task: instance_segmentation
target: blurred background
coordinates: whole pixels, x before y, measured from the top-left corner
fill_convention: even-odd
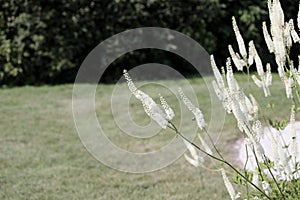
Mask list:
[[[267,6],[266,1],[258,0],[181,0],[170,0],[166,1],[156,0],[93,0],[89,1],[83,0],[0,0],[0,84],[12,86],[17,85],[33,85],[71,83],[75,80],[76,74],[83,60],[92,49],[102,41],[116,34],[126,30],[141,27],[163,27],[178,31],[189,36],[200,43],[210,54],[214,54],[218,64],[223,64],[228,55],[227,45],[232,44],[237,49],[231,23],[231,16],[236,16],[240,30],[247,44],[250,40],[254,40],[260,55],[268,54],[265,44],[260,32],[262,21],[267,21]],[[104,83],[112,83],[119,79],[125,66],[129,68],[145,63],[154,62],[168,65],[176,69],[186,76],[195,76],[195,71],[192,66],[182,58],[169,52],[155,49],[144,49],[128,53],[118,59],[108,67],[100,81]],[[298,1],[283,1],[282,5],[288,19],[290,13],[298,13]]]

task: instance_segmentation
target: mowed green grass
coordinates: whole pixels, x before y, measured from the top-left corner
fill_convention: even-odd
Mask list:
[[[136,174],[126,173],[115,170],[102,164],[91,156],[83,146],[77,134],[72,115],[72,93],[73,85],[60,85],[62,86],[20,87],[0,89],[0,199],[149,199],[153,200],[168,199],[229,199],[228,195],[219,172],[208,171],[207,169],[193,167],[182,157],[167,167],[150,173]],[[105,132],[110,140],[121,148],[135,152],[144,152],[161,147],[175,136],[170,130],[163,131],[148,140],[135,139],[123,133],[114,122],[114,117],[111,111],[111,96],[114,85],[99,85],[96,95],[96,112]],[[262,90],[247,82],[245,77],[240,75],[236,76],[245,90],[249,89],[261,104],[266,119],[271,117],[277,119],[288,119],[290,101],[285,100],[285,92],[281,82],[276,77],[271,88],[272,97],[265,99]],[[234,161],[235,152],[232,145],[241,135],[236,127],[236,122],[232,116],[227,116],[222,133],[219,138],[217,145],[228,159]],[[196,92],[200,106],[203,110],[206,120],[210,121],[210,96],[202,79],[189,79],[190,83]],[[132,98],[129,105],[133,120],[140,125],[148,124],[149,120],[143,111],[139,102]],[[158,101],[158,93],[164,94],[178,115],[179,109],[178,100],[171,94],[159,87],[144,87],[145,91],[154,96]],[[184,118],[183,130],[188,131],[193,122],[189,116]],[[159,81],[160,84],[170,84],[175,87],[182,86],[183,81]],[[277,106],[272,110],[265,107],[269,103],[273,103]],[[173,123],[179,123],[181,117],[177,115]],[[126,85],[121,85],[122,90],[127,92]]]

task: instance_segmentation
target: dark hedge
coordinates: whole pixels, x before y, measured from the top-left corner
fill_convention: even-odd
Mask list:
[[[49,84],[68,83],[73,82],[80,65],[89,52],[100,42],[113,35],[128,29],[153,26],[169,28],[183,33],[198,41],[209,53],[214,53],[218,63],[222,63],[228,55],[226,46],[230,43],[236,46],[231,25],[231,16],[235,15],[244,38],[247,42],[253,39],[260,52],[264,53],[266,49],[260,30],[262,21],[267,20],[267,6],[265,1],[259,0],[248,1],[224,0],[184,0],[180,1],[138,0],[40,0],[0,0],[0,77],[1,85]],[[194,70],[185,60],[167,52],[152,49],[136,51],[125,55],[109,66],[101,80],[103,82],[113,82],[119,78],[124,66],[130,67],[149,62],[156,62],[169,65],[177,69],[185,75],[192,75]],[[297,14],[298,2],[284,2],[284,9],[289,13]]]

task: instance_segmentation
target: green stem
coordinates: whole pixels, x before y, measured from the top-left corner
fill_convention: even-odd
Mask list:
[[[224,160],[224,158],[223,157],[219,151],[216,147],[214,142],[213,141],[211,137],[208,133],[208,131],[204,128],[206,134],[209,138],[209,139],[213,146],[215,150],[220,157],[221,158]]]
[[[231,164],[225,160],[219,158],[214,156],[213,155],[208,153],[204,150],[202,149],[187,138],[181,133],[178,130],[175,125],[171,122],[170,123],[172,126],[172,128],[169,125],[168,127],[172,129],[176,132],[176,134],[180,136],[183,139],[188,142],[192,145],[197,149],[203,153],[211,158],[216,160],[227,165],[229,167],[245,180],[247,182],[250,184],[267,198],[267,199],[272,200],[267,194],[248,179],[249,178],[245,176],[240,172]]]
[[[272,172],[269,166],[269,165],[266,164],[266,166],[274,181],[279,191],[282,196],[283,199],[285,199],[285,197],[280,187],[279,186],[279,185]],[[261,169],[259,165],[259,162],[255,151],[254,148],[252,149],[257,165],[257,169],[258,167],[259,174],[263,182],[263,180],[264,180]],[[264,162],[265,162],[266,158],[266,157],[263,153],[262,157]]]
[[[280,193],[283,199],[285,199],[285,196],[282,191],[279,185],[279,184],[275,178],[267,162],[265,162],[266,165],[268,170],[272,177],[272,178],[274,181],[276,185],[276,186]],[[263,156],[264,162],[266,160],[266,156],[264,154]]]
[[[247,145],[245,145],[246,155],[246,159],[243,170],[244,170],[244,173],[247,174],[246,168],[249,158],[248,150]],[[249,200],[249,189],[247,181],[246,183],[246,189],[247,197]]]
[[[258,159],[255,151],[254,148],[252,149],[256,162],[256,163],[258,167],[259,174],[262,180],[263,181],[264,181],[263,174],[262,176],[261,168],[260,168]]]

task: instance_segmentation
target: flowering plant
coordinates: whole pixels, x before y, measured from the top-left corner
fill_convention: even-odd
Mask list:
[[[244,196],[248,199],[295,199],[300,198],[299,185],[300,187],[299,150],[297,142],[297,136],[295,124],[295,113],[299,111],[300,97],[299,89],[300,81],[300,55],[298,60],[299,66],[297,71],[294,66],[294,62],[290,57],[291,49],[294,43],[299,43],[300,39],[296,30],[293,19],[285,21],[284,14],[279,0],[269,0],[268,5],[270,21],[270,26],[269,31],[266,22],[262,23],[263,33],[269,52],[274,54],[278,74],[285,88],[286,98],[291,100],[291,111],[288,137],[284,138],[280,132],[286,128],[287,122],[274,122],[270,119],[269,123],[273,128],[273,132],[267,135],[264,131],[261,120],[259,116],[260,107],[254,96],[246,93],[235,78],[232,64],[232,62],[238,71],[247,71],[247,76],[250,77],[250,71],[250,67],[255,66],[257,71],[257,75],[252,75],[251,78],[258,87],[262,89],[266,98],[271,95],[270,88],[272,81],[271,64],[267,63],[264,71],[264,66],[253,41],[250,41],[247,49],[234,16],[232,19],[233,30],[237,40],[238,48],[237,53],[230,44],[228,48],[230,56],[226,61],[226,68],[222,68],[220,73],[212,54],[210,58],[211,64],[215,79],[212,83],[215,92],[218,98],[222,103],[223,107],[228,114],[233,114],[236,120],[238,128],[243,136],[243,141],[246,151],[246,159],[243,170],[239,169],[225,159],[214,143],[206,129],[206,123],[200,109],[194,105],[179,87],[178,92],[187,109],[192,112],[199,129],[204,131],[209,138],[213,148],[206,143],[200,133],[198,136],[202,146],[197,145],[184,136],[177,128],[172,120],[175,115],[173,110],[168,104],[164,97],[160,95],[161,106],[157,104],[151,97],[136,87],[126,70],[124,70],[124,75],[130,91],[142,104],[146,114],[156,122],[164,129],[169,128],[182,138],[190,154],[184,154],[184,156],[189,163],[196,167],[201,166],[205,159],[200,156],[199,152],[203,153],[207,156],[221,163],[220,171],[231,199],[238,199],[243,195],[239,192],[236,192],[232,184],[226,174],[225,167],[236,172],[236,182],[246,187]],[[265,151],[267,147],[263,146],[262,140],[267,137],[271,143],[272,155],[267,155]],[[300,30],[300,8],[299,11],[296,25]]]

